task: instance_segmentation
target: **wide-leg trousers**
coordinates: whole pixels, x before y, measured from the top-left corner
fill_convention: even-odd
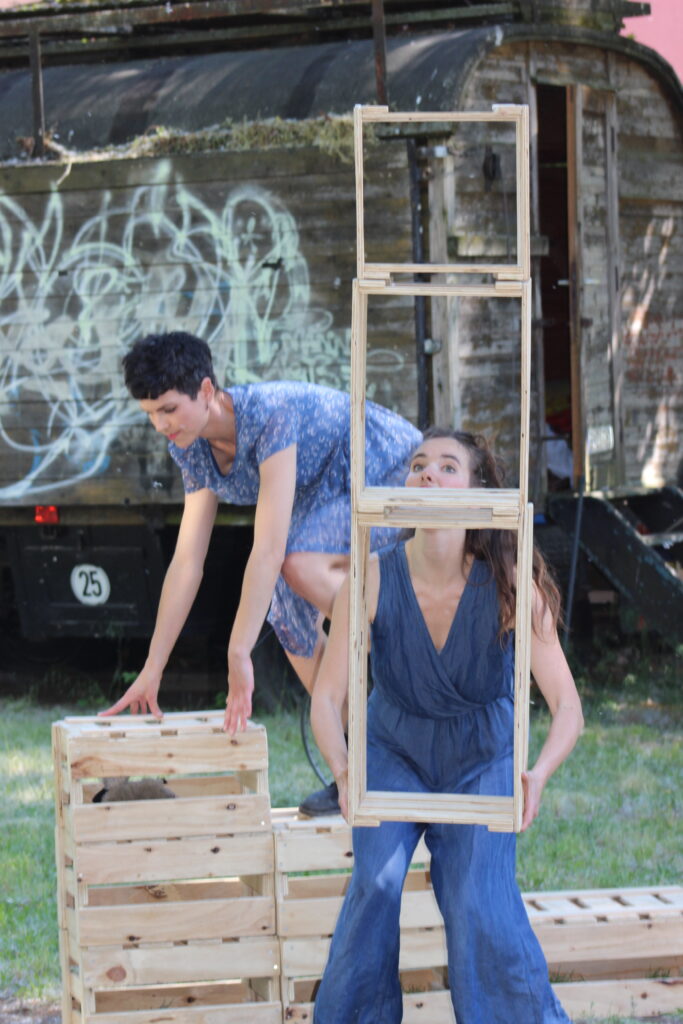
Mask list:
[[[400,1024],[402,1017],[402,994],[399,981],[399,918],[403,883],[416,846],[423,832],[431,855],[430,871],[435,894],[444,921],[448,951],[449,986],[457,1024],[571,1024],[550,986],[545,958],[530,925],[515,877],[516,836],[490,832],[483,826],[384,822],[378,827],[353,828],[354,870],[332,940],[329,958],[315,1003],[314,1024]],[[370,787],[416,792],[429,792],[415,768],[392,751],[372,745]],[[490,764],[467,788],[468,794],[505,794],[511,787],[511,757]]]

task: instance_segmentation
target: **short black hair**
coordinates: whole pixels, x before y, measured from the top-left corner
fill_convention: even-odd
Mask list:
[[[155,399],[167,391],[174,390],[187,395],[194,399],[198,393],[202,380],[208,377],[216,387],[216,383],[210,348],[206,342],[187,332],[178,331],[158,334],[150,334],[136,341],[122,360],[125,383],[132,397],[138,400]]]

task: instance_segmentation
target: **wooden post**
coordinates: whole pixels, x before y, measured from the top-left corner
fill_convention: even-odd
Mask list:
[[[372,24],[375,55],[376,85],[376,95],[378,104],[384,105],[388,103],[386,56],[386,36],[384,7],[383,0],[372,0]]]
[[[45,120],[42,75],[40,37],[38,29],[33,26],[29,32],[29,41],[30,63],[32,78],[33,120],[34,134],[34,144],[32,156],[42,157],[44,153]]]

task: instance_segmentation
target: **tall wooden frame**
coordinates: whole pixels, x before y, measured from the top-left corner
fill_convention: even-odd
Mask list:
[[[349,813],[353,825],[375,825],[384,820],[483,824],[495,831],[519,831],[524,807],[521,776],[527,764],[531,621],[531,579],[534,511],[528,501],[530,354],[531,346],[531,305],[529,195],[529,122],[527,106],[495,106],[491,113],[394,113],[383,107],[355,107],[354,116],[357,220],[357,278],[353,283],[351,381],[351,477],[352,525],[350,578]],[[420,527],[425,526],[507,529],[517,532],[517,597],[515,634],[514,787],[512,796],[473,796],[368,790],[366,769],[368,628],[366,578],[371,526]],[[368,299],[369,295],[504,298],[520,300],[521,374],[518,489],[413,489],[365,486],[365,400]],[[453,264],[373,263],[365,258],[363,126],[368,123],[427,123],[510,122],[515,124],[517,239],[515,263]],[[424,276],[473,274],[491,278],[484,283],[425,282]],[[395,282],[395,275],[421,274],[420,281]]]

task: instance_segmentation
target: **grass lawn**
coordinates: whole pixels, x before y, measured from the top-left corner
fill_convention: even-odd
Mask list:
[[[683,818],[683,696],[680,689],[683,657],[666,659],[640,659],[635,669],[615,663],[601,668],[602,687],[594,686],[587,677],[579,681],[585,699],[586,729],[574,754],[554,776],[545,795],[540,818],[519,841],[518,876],[522,890],[679,883],[683,873],[683,847],[680,841],[680,822]],[[67,714],[92,712],[92,708],[37,705],[31,701],[0,700],[0,980],[0,997],[56,999],[59,986],[56,926],[50,722]],[[297,712],[285,711],[277,715],[255,716],[268,728],[273,806],[294,806],[318,783],[303,754]],[[536,708],[532,715],[531,751],[538,750],[548,725],[546,713]],[[626,1018],[612,1018],[610,1024],[627,1024]]]

